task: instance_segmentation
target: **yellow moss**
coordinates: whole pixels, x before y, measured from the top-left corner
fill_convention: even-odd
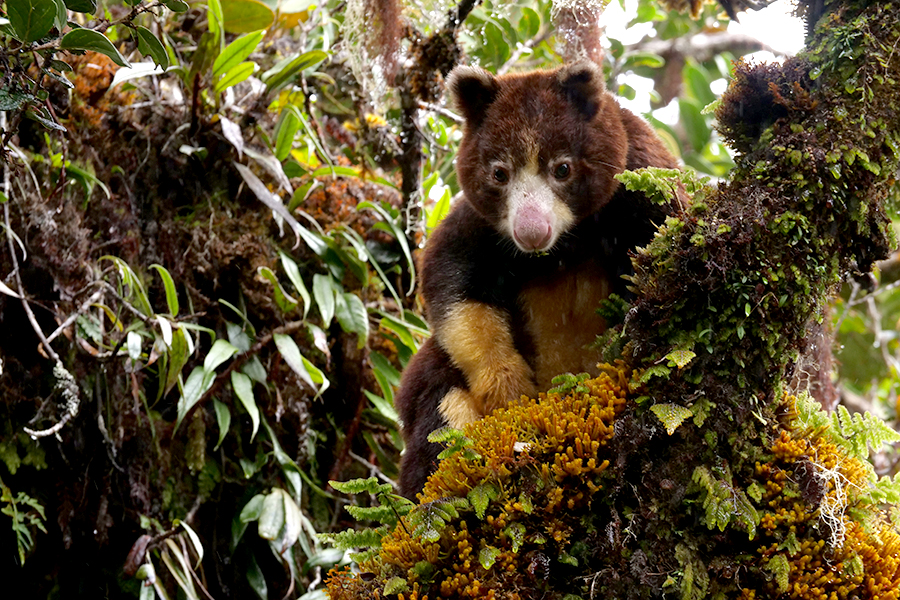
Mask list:
[[[613,438],[615,420],[625,407],[628,376],[624,369],[611,367],[597,379],[586,382],[589,393],[551,394],[521,401],[463,429],[477,458],[458,453],[443,461],[422,492],[422,502],[435,502],[449,496],[465,498],[478,486],[488,485],[493,491],[480,519],[472,509],[460,508],[459,513],[437,529],[434,543],[413,535],[415,514],[403,518],[403,525],[384,538],[379,556],[360,566],[361,572],[377,574],[373,582],[344,573],[332,574],[327,585],[331,599],[383,598],[384,581],[397,577],[405,579],[411,590],[395,597],[424,600],[423,591],[440,598],[514,600],[546,584],[546,561],[559,561],[555,568],[578,561],[578,543],[586,541],[585,517],[603,509],[593,495],[607,483],[607,470],[615,460],[606,449]],[[802,600],[900,600],[900,535],[888,518],[864,498],[870,486],[868,467],[817,432],[783,430],[769,446],[769,454],[733,477],[745,489],[750,485],[759,519],[753,539],[735,540],[733,556],[718,556],[720,562],[746,571],[740,580],[741,590],[730,587],[731,576],[716,583],[721,591],[741,600],[787,599]],[[872,516],[863,524],[850,516],[863,508]],[[419,574],[423,561],[431,567]],[[685,540],[696,534],[686,530]]]
[[[898,600],[900,591],[900,536],[886,517],[877,513],[867,527],[852,519],[848,514],[858,496],[869,487],[868,470],[860,461],[821,437],[793,438],[789,431],[783,431],[772,445],[773,460],[763,464],[757,463],[754,470],[757,483],[765,490],[761,503],[768,508],[760,514],[758,552],[765,566],[777,555],[785,556],[789,568],[787,594],[783,595],[774,576],[758,590],[742,589],[741,600],[751,600],[758,597],[785,597],[801,600]]]
[[[628,377],[623,367],[609,367],[600,377],[584,382],[589,393],[543,394],[537,399],[526,398],[465,428],[463,434],[472,441],[471,448],[480,458],[474,460],[460,452],[442,461],[419,497],[424,504],[450,496],[465,497],[476,485],[491,481],[500,491],[500,497],[490,504],[482,521],[466,510],[442,528],[439,541],[426,542],[410,534],[415,528],[408,518],[383,540],[381,552],[375,559],[361,566],[361,571],[417,581],[415,566],[423,560],[434,566],[430,588],[444,598],[489,598],[518,600],[517,582],[527,575],[520,545],[530,543],[549,553],[563,552],[574,533],[572,526],[576,521],[565,517],[589,504],[592,494],[601,489],[601,477],[610,464],[606,448],[614,434],[614,419],[624,409]],[[493,550],[493,561],[486,570],[479,554],[486,548]],[[529,481],[527,498],[520,496],[522,479]],[[510,532],[516,526],[524,533],[517,536]],[[415,592],[406,592],[410,599]]]

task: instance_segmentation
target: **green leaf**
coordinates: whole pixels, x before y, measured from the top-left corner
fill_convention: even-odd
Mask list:
[[[65,5],[69,10],[89,14],[95,13],[97,8],[97,4],[95,0],[65,0]]]
[[[257,494],[251,498],[241,511],[238,519],[243,523],[247,523],[258,520],[261,513],[265,496],[261,494]]]
[[[167,394],[177,382],[182,370],[190,355],[190,348],[184,330],[179,327],[173,331],[172,340],[168,353],[168,369],[163,394]]]
[[[389,420],[395,423],[399,420],[399,416],[391,404],[385,399],[367,390],[363,390],[363,392],[367,398],[371,401],[377,412]]]
[[[26,113],[26,117],[40,123],[45,127],[49,129],[62,132],[67,132],[66,128],[56,122],[50,117],[45,108],[32,106]]]
[[[766,569],[773,573],[778,588],[778,592],[783,594],[787,592],[789,588],[789,583],[790,565],[786,556],[780,553],[773,556],[766,565]]]
[[[67,21],[67,8],[65,2],[62,0],[52,0],[56,8],[56,14],[54,20],[54,25],[60,32],[66,27]],[[58,77],[57,81],[69,81],[64,77]],[[45,68],[45,72],[49,75],[53,76],[52,72],[48,72]]]
[[[311,302],[311,297],[302,279],[298,265],[292,258],[283,252],[280,252],[280,258],[284,269],[287,276],[302,299],[304,304],[303,315],[305,321]]]
[[[224,20],[223,25],[225,31],[229,33],[249,33],[268,28],[273,24],[276,15],[268,6],[256,0],[221,0],[222,11]]]
[[[277,90],[286,84],[296,75],[302,71],[317,65],[328,58],[328,54],[320,50],[313,50],[292,57],[288,57],[279,62],[261,76],[261,80],[265,83],[269,91]]]
[[[329,485],[339,492],[351,495],[356,495],[364,493],[375,495],[389,493],[392,491],[392,485],[379,483],[379,479],[373,476],[366,479],[358,478],[342,482],[334,480],[329,480]]]
[[[479,519],[484,519],[486,510],[488,505],[491,500],[496,500],[500,494],[500,489],[492,483],[488,482],[483,482],[471,489],[467,495],[467,498]]]
[[[29,93],[20,91],[5,89],[0,89],[0,111],[13,111],[18,109],[28,102],[35,102],[37,101],[36,97]]]
[[[269,540],[276,540],[285,522],[285,514],[283,497],[279,490],[273,490],[264,498],[260,514],[258,520],[258,533],[261,538]]]
[[[138,50],[145,56],[149,56],[153,61],[157,65],[164,70],[169,68],[169,57],[161,41],[148,29],[138,25],[135,30],[138,38]]]
[[[48,34],[53,25],[57,15],[57,8],[53,0],[8,0],[7,7],[9,22],[13,35],[25,44],[29,44],[42,38]]]
[[[142,283],[135,273],[127,263],[119,257],[108,255],[100,258],[100,260],[109,260],[117,267],[118,273],[123,285],[128,289],[125,292],[127,297],[135,303],[138,310],[147,317],[152,316],[153,312]]]
[[[251,419],[252,427],[252,431],[250,441],[252,441],[258,430],[260,421],[259,410],[254,397],[252,389],[252,380],[242,372],[232,371],[231,376],[232,385],[236,395],[241,403],[247,411]]]
[[[265,31],[257,31],[239,37],[227,46],[219,55],[216,59],[213,65],[213,77],[216,78],[225,73],[249,57],[252,52],[256,49],[265,35]]]
[[[665,356],[665,358],[672,362],[679,369],[680,369],[687,365],[696,355],[694,352],[688,349],[675,349]]]
[[[696,63],[693,59],[689,59],[683,70],[684,81],[689,91],[699,102],[703,107],[717,100],[716,96],[710,89],[710,81],[711,77],[706,69]]]
[[[228,88],[238,84],[246,80],[253,74],[257,67],[255,62],[247,61],[236,65],[227,72],[218,80],[214,86],[214,91],[219,94]]]
[[[403,577],[396,576],[387,580],[384,586],[383,593],[385,596],[398,594],[409,590],[408,582]]]
[[[186,12],[189,8],[188,4],[182,0],[163,0],[163,4],[170,10],[176,13],[181,13]]]
[[[278,489],[283,499],[285,519],[284,520],[284,532],[282,536],[281,554],[285,552],[297,542],[300,536],[303,518],[299,508],[289,494],[283,490]]]
[[[198,366],[193,369],[186,382],[184,383],[182,395],[178,402],[177,408],[176,431],[186,415],[199,401],[211,386],[214,378],[214,372],[210,375],[204,368]]]
[[[238,352],[237,348],[229,342],[222,339],[215,341],[204,361],[204,368],[208,371],[213,371],[225,361]]]
[[[335,315],[344,332],[355,333],[358,335],[358,348],[364,347],[368,338],[369,332],[369,328],[368,313],[361,299],[357,295],[350,293],[337,294],[336,310]]]
[[[289,367],[308,384],[316,390],[316,386],[306,366],[304,358],[300,352],[299,348],[290,336],[276,333],[273,337],[277,348]]]
[[[540,29],[541,21],[539,14],[531,8],[527,7],[523,7],[521,10],[521,15],[518,28],[522,39],[530,39],[535,37]]]
[[[322,317],[324,326],[328,327],[332,320],[335,310],[335,292],[331,276],[319,274],[314,274],[313,279],[313,295],[320,313]]]
[[[383,317],[380,322],[381,326],[395,333],[399,339],[411,352],[415,353],[418,349],[418,345],[412,333],[428,336],[428,331],[419,329],[415,326],[400,320],[395,317],[383,313]]]
[[[501,550],[492,546],[486,545],[479,551],[479,562],[485,570],[489,570],[494,564],[496,560],[501,554]]]
[[[197,555],[197,562],[194,568],[199,568],[200,563],[204,555],[203,546],[198,535],[194,531],[186,522],[180,520],[179,524],[185,531]]]
[[[169,314],[173,317],[178,316],[179,304],[177,294],[175,287],[174,281],[169,272],[162,266],[158,264],[153,264],[150,268],[156,269],[160,276],[163,282]]]
[[[268,600],[268,591],[266,579],[253,554],[251,554],[248,566],[246,572],[246,578],[248,583],[256,595],[261,600]]]
[[[218,440],[214,448],[215,451],[220,447],[229,429],[231,420],[231,414],[227,405],[217,399],[214,398],[213,403],[216,416],[219,433]]]
[[[406,259],[410,275],[410,286],[407,295],[411,294],[415,286],[415,262],[413,261],[411,253],[403,226],[387,212],[385,208],[369,201],[365,201],[358,204],[358,210],[369,209],[378,213],[387,229],[395,238],[400,245]]]
[[[688,409],[676,404],[656,404],[651,406],[651,410],[665,426],[668,434],[672,435],[675,431],[685,420],[694,414]]]
[[[711,138],[710,130],[705,119],[701,113],[701,108],[706,105],[704,104],[698,106],[697,102],[686,98],[679,98],[680,116],[689,140],[694,151],[698,152],[702,151]]]
[[[71,50],[75,49],[82,50],[88,50],[98,52],[107,56],[111,59],[118,65],[124,67],[130,67],[131,65],[106,36],[96,31],[88,29],[74,29],[66,34],[60,42],[60,48]]]
[[[224,46],[224,20],[222,4],[220,0],[207,0],[208,12],[208,25],[209,31],[213,36],[219,40],[219,44],[216,48],[220,51]]]
[[[373,368],[373,372],[382,390],[384,397],[390,399],[393,403],[393,389],[399,386],[401,377],[399,371],[393,367],[389,360],[380,353],[376,351],[372,351],[369,358]]]
[[[654,69],[662,68],[665,64],[665,59],[655,53],[647,52],[634,52],[627,55],[624,63],[625,67],[631,69],[644,66]]]
[[[267,267],[262,266],[257,269],[259,274],[273,284],[275,300],[280,309],[286,313],[293,311],[299,303],[293,298],[283,289],[274,272]]]
[[[292,149],[294,138],[300,126],[300,119],[296,113],[296,108],[291,105],[282,110],[278,124],[276,126],[276,138],[274,154],[278,160],[282,161],[286,159]]]

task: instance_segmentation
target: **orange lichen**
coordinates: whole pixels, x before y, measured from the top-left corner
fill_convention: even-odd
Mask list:
[[[464,428],[463,433],[471,442],[470,453],[459,452],[443,460],[419,497],[423,505],[449,497],[466,498],[475,487],[486,483],[496,486],[497,496],[486,507],[482,519],[466,508],[442,527],[436,541],[428,542],[415,535],[415,515],[410,515],[383,541],[379,555],[360,565],[360,571],[377,573],[386,580],[396,576],[442,598],[493,598],[511,600],[521,598],[516,589],[525,588],[535,577],[522,562],[529,554],[565,555],[575,536],[573,515],[588,508],[592,495],[602,487],[601,481],[610,462],[605,452],[614,434],[613,421],[624,408],[628,377],[623,366],[610,367],[599,378],[585,382],[587,392],[541,394],[538,400],[526,398]],[[369,582],[351,580],[342,574],[332,574],[329,584],[331,598],[376,597]],[[424,560],[432,566],[427,590],[418,570]],[[347,596],[347,588],[354,588],[354,595]]]
[[[789,431],[783,431],[772,445],[772,460],[754,465],[755,480],[763,490],[760,504],[766,507],[757,529],[762,572],[770,576],[755,589],[749,587],[742,590],[741,600],[782,597],[810,600],[829,600],[860,599],[897,600],[900,595],[900,536],[894,526],[876,511],[869,523],[861,524],[849,515],[863,493],[869,489],[868,471],[862,463],[822,437],[794,438]]]

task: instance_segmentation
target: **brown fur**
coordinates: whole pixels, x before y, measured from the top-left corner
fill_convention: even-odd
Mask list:
[[[449,77],[449,87],[467,123],[457,158],[458,179],[465,195],[430,238],[423,258],[421,286],[433,335],[406,368],[396,400],[407,446],[401,465],[401,492],[409,496],[420,490],[440,448],[426,441],[428,433],[440,425],[462,426],[517,398],[549,387],[551,378],[563,371],[596,371],[597,354],[586,348],[606,326],[595,312],[599,302],[611,293],[628,294],[622,275],[630,273],[629,251],[647,242],[668,210],[622,188],[613,176],[622,171],[647,166],[673,167],[677,165],[645,122],[624,109],[604,89],[600,71],[586,62],[552,71],[494,77],[479,69],[459,68]]]
[[[453,304],[445,318],[436,340],[453,360],[454,365],[462,371],[470,388],[467,395],[455,394],[453,401],[445,399],[441,405],[441,411],[450,426],[458,428],[505,405],[509,399],[519,395],[536,393],[532,368],[516,350],[507,314],[495,307],[481,303],[465,301]],[[467,402],[470,406],[456,406],[460,402]]]
[[[600,302],[610,295],[610,281],[602,267],[590,262],[570,272],[564,272],[529,282],[518,297],[525,320],[525,328],[534,346],[535,379],[537,390],[550,389],[552,378],[564,372],[588,372],[597,375],[598,351],[589,347],[605,328],[604,320],[595,312]]]

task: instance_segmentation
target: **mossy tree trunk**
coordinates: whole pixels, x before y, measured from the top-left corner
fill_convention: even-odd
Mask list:
[[[459,452],[444,462],[425,490],[424,502],[383,544],[380,557],[361,565],[378,578],[333,577],[330,590],[334,599],[404,591],[406,598],[444,597],[534,598],[592,597],[653,598],[669,594],[683,598],[894,598],[900,591],[900,537],[875,505],[892,495],[869,494],[868,469],[859,461],[868,450],[837,435],[823,436],[823,420],[797,424],[797,405],[788,395],[802,356],[812,354],[810,328],[823,319],[826,301],[846,276],[866,272],[891,249],[893,238],[886,206],[893,198],[900,148],[900,2],[824,2],[800,2],[805,14],[821,14],[802,55],[779,65],[740,65],[718,111],[721,131],[739,153],[730,183],[695,190],[692,207],[669,221],[635,260],[635,301],[624,322],[618,384],[613,377],[579,390],[615,412],[595,438],[586,426],[570,423],[571,441],[559,423],[585,409],[565,404],[553,418],[531,403],[510,409],[521,421],[503,414],[467,428],[477,459]],[[434,520],[430,515],[447,507],[444,496],[466,496],[472,508]],[[654,175],[630,183],[651,192],[673,184]],[[600,398],[609,392],[628,395],[627,405]],[[534,468],[538,460],[547,459],[562,470]],[[554,393],[541,400],[548,405],[561,401]],[[868,509],[866,528],[857,515]],[[519,443],[502,448],[507,436]],[[412,541],[418,530],[427,541]]]
[[[614,504],[654,508],[631,522],[630,534],[669,547],[668,556],[677,543],[711,559],[734,541],[713,531],[693,540],[685,503],[704,472],[715,472],[730,485],[770,459],[772,446],[795,415],[784,397],[801,368],[817,368],[803,359],[816,355],[814,329],[824,319],[826,302],[846,277],[871,271],[874,261],[886,257],[894,242],[886,207],[896,194],[894,177],[900,156],[900,56],[895,52],[900,36],[900,4],[893,2],[826,2],[826,10],[809,38],[807,51],[781,65],[737,65],[734,79],[717,110],[720,129],[738,154],[731,180],[718,188],[699,191],[689,212],[668,223],[654,241],[635,261],[637,299],[626,321],[624,358],[633,369],[643,402],[633,405],[617,422],[616,455],[620,469]],[[680,426],[673,436],[660,435],[658,411],[676,411],[687,408],[695,426]],[[805,498],[811,513],[820,498]],[[822,528],[822,539],[834,533]]]

